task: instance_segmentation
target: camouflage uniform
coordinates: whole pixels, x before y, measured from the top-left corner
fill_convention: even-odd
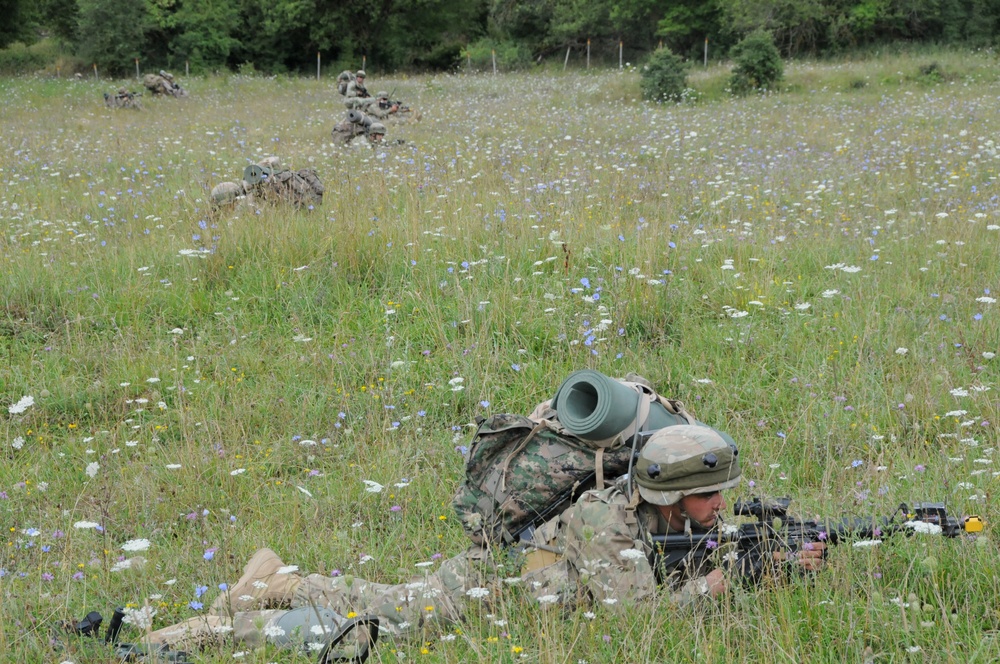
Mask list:
[[[175,80],[173,75],[161,69],[158,75],[154,74],[146,74],[143,81],[144,86],[151,91],[153,95],[167,95],[177,97],[187,96],[187,94]]]
[[[345,94],[346,97],[351,98],[355,97],[368,98],[371,96],[364,84],[363,79],[367,76],[363,70],[358,70],[355,75],[355,78],[348,83]],[[363,81],[358,81],[359,77]]]

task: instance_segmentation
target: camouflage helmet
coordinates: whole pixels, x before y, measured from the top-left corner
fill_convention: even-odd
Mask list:
[[[360,69],[356,71],[355,76],[357,78],[365,78],[367,73],[363,70],[361,70]]]
[[[634,478],[642,498],[651,504],[667,506],[678,503],[683,497],[694,494],[714,492],[738,486],[741,474],[737,449],[726,442],[716,431],[709,427],[692,425],[680,425],[660,429],[645,444],[635,465]]]
[[[389,96],[389,93],[384,91],[379,91],[376,96],[377,99],[381,100],[383,99],[388,100]]]
[[[377,134],[384,135],[386,132],[386,128],[384,124],[377,122],[370,124],[369,130],[369,134]]]
[[[128,92],[126,87],[123,86],[118,88],[117,93],[117,94],[121,95],[125,95]]]

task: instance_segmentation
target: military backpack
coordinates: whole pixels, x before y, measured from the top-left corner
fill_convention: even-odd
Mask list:
[[[605,478],[611,480],[628,472],[632,456],[638,452],[651,432],[643,430],[649,420],[644,418],[633,436],[620,436],[598,443],[582,439],[569,433],[558,421],[558,412],[551,408],[550,402],[544,402],[528,417],[510,414],[497,414],[480,422],[467,451],[465,477],[453,499],[453,506],[467,535],[477,544],[513,544],[531,539],[534,529],[566,509],[587,489],[604,489]],[[655,418],[657,428],[685,424],[704,425],[693,418],[680,402],[659,396],[649,386],[639,386],[648,401],[662,406]]]

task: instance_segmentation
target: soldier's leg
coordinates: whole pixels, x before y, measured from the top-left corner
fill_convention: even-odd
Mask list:
[[[464,612],[469,589],[490,585],[493,577],[489,564],[465,553],[442,563],[437,571],[401,584],[390,585],[374,583],[349,576],[332,578],[316,574],[307,576],[297,588],[292,603],[293,607],[312,605],[327,607],[343,615],[356,614],[374,614],[380,618],[382,626],[394,635],[401,635],[420,628],[429,621],[459,621]]]
[[[226,639],[233,630],[232,620],[227,617],[207,615],[194,617],[177,624],[151,632],[144,640],[154,645],[166,645],[173,649],[195,649],[220,644]]]
[[[295,573],[297,567],[285,564],[271,549],[259,549],[245,566],[243,575],[236,584],[218,596],[209,609],[209,614],[219,616],[233,616],[236,612],[277,607],[288,605],[301,581],[301,577]]]

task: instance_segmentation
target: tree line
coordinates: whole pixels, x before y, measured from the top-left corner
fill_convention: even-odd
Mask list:
[[[681,56],[700,59],[707,40],[713,55],[722,55],[745,35],[762,29],[770,33],[783,56],[824,55],[898,42],[996,46],[1000,32],[999,0],[369,0],[361,3],[338,0],[0,0],[0,49],[18,41],[27,45],[48,37],[88,66],[93,63],[108,73],[129,73],[136,57],[148,67],[181,67],[187,62],[194,71],[247,68],[270,73],[315,71],[317,52],[327,66],[356,68],[364,60],[376,69],[446,70],[468,65],[483,66],[495,56],[503,68],[526,67],[549,56],[587,48],[595,58],[617,58],[620,46],[631,61],[662,45]]]

